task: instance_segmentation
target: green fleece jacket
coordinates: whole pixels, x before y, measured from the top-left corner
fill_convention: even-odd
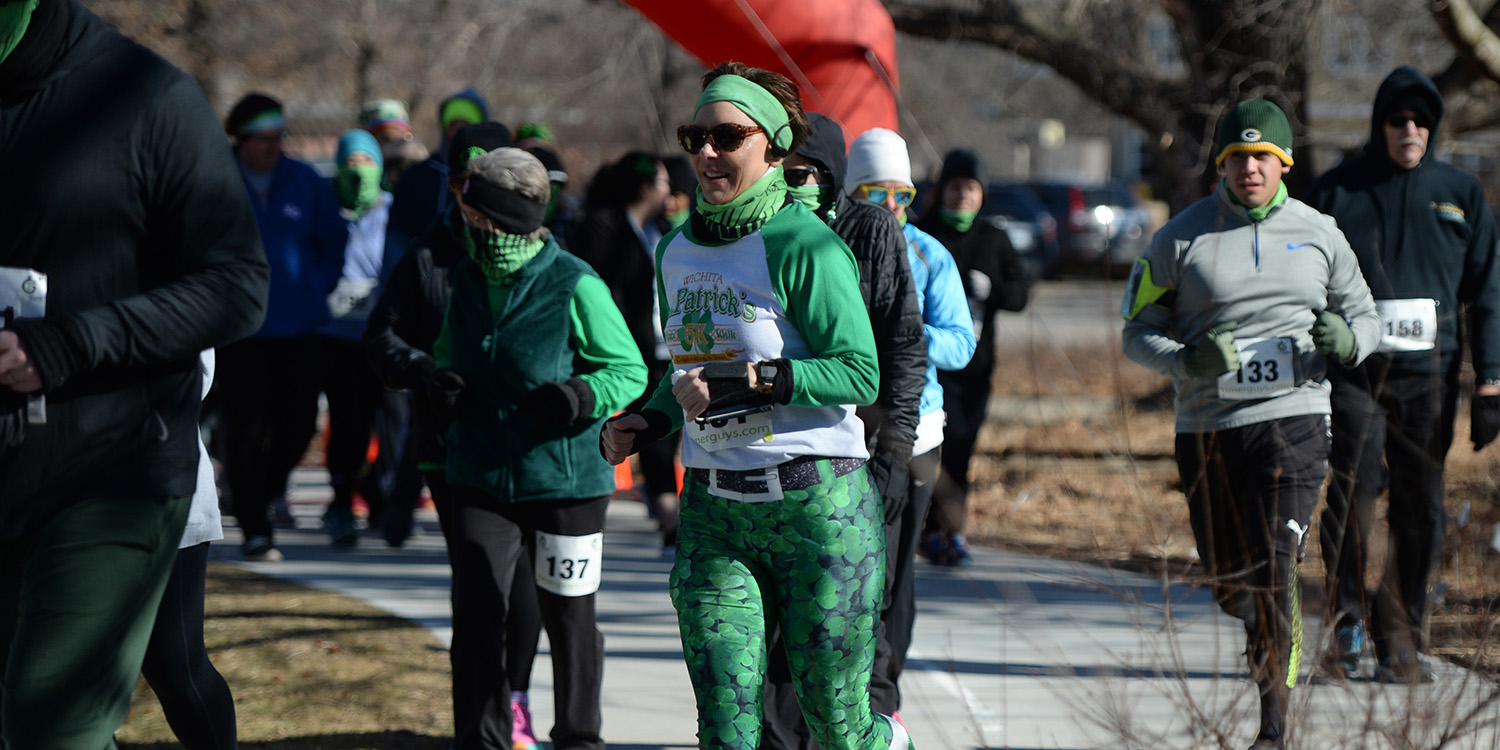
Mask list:
[[[607,286],[584,262],[565,252],[549,239],[543,250],[516,273],[508,286],[489,285],[475,263],[465,258],[455,270],[452,298],[433,354],[439,367],[451,367],[465,379],[475,405],[472,411],[456,419],[448,431],[448,481],[481,489],[501,503],[597,497],[613,491],[613,472],[598,453],[597,434],[603,419],[638,398],[646,386],[646,367]],[[592,410],[561,430],[545,427],[517,410],[530,391],[546,383],[566,381],[575,377],[584,382],[595,396]]]

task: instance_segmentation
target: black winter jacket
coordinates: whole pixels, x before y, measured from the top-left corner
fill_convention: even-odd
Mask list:
[[[23,442],[0,453],[0,538],[17,535],[79,499],[187,497],[195,490],[198,456],[199,352],[255,333],[264,316],[269,276],[249,200],[221,128],[195,80],[117,32],[73,0],[42,0],[22,41],[0,68],[0,266],[41,271],[48,281],[45,318],[14,320],[11,326],[43,376],[46,424],[26,424]]]
[[[798,149],[798,155],[829,170],[836,188],[833,204],[817,212],[852,250],[860,272],[860,290],[873,326],[881,381],[875,404],[857,410],[866,427],[872,454],[889,453],[903,466],[910,457],[920,416],[920,399],[926,372],[926,340],[908,260],[906,238],[892,212],[867,201],[850,199],[843,190],[847,162],[845,138],[841,128],[822,114],[811,114],[812,134]]]
[[[1404,66],[1388,76],[1377,92],[1371,126],[1371,136],[1363,155],[1336,167],[1315,181],[1308,203],[1318,210],[1333,216],[1354,250],[1367,283],[1376,299],[1430,298],[1437,300],[1439,362],[1428,352],[1401,352],[1390,355],[1395,372],[1432,373],[1435,365],[1447,373],[1460,353],[1459,313],[1467,308],[1471,353],[1479,379],[1500,379],[1500,265],[1497,261],[1495,223],[1481,184],[1473,176],[1433,157],[1443,106],[1439,91],[1422,73]],[[1433,124],[1424,160],[1411,170],[1401,169],[1389,158],[1383,124],[1401,99],[1414,95],[1423,96],[1439,122]]]
[[[994,317],[998,311],[1022,311],[1028,302],[1032,281],[1024,261],[1014,248],[1005,230],[991,221],[981,218],[977,219],[967,232],[962,233],[946,224],[934,212],[917,221],[917,226],[941,242],[953,255],[960,274],[972,317],[978,329],[976,351],[968,366],[952,375],[969,378],[990,378],[995,365],[996,351]]]
[[[415,394],[412,429],[412,440],[417,459],[422,462],[441,463],[445,460],[444,429],[426,403],[423,383],[425,375],[436,368],[431,349],[440,334],[450,297],[454,269],[467,254],[463,238],[463,226],[454,204],[399,260],[368,320],[364,336],[366,355],[380,379],[389,388],[410,390]]]

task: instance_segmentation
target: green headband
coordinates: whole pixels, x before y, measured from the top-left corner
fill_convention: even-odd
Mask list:
[[[733,104],[747,115],[764,130],[770,140],[783,150],[790,150],[793,138],[789,123],[789,117],[783,104],[766,89],[746,78],[734,75],[722,75],[710,82],[698,99],[694,109],[695,113],[710,102],[724,101]]]

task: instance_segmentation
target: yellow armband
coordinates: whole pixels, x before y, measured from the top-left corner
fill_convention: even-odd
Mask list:
[[[1121,309],[1121,315],[1128,320],[1134,320],[1147,305],[1156,305],[1165,309],[1171,309],[1175,306],[1176,290],[1156,285],[1152,279],[1149,260],[1137,257],[1128,281]]]

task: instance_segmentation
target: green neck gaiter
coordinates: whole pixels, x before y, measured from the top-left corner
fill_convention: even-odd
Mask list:
[[[336,189],[341,206],[351,212],[357,217],[361,217],[379,201],[381,190],[381,168],[374,164],[341,165],[337,170]]]
[[[677,228],[687,221],[691,214],[690,208],[685,208],[666,217],[668,222],[673,229]]]
[[[1253,208],[1245,207],[1228,187],[1227,180],[1221,182],[1221,189],[1225,190],[1230,199],[1234,204],[1245,208],[1246,212],[1253,221],[1260,222],[1264,220],[1272,210],[1285,202],[1288,196],[1287,188],[1284,183],[1280,183],[1276,193],[1268,204],[1259,208]]]
[[[4,62],[24,37],[32,15],[41,0],[27,0],[0,6],[0,63]]]
[[[509,285],[513,274],[539,253],[545,245],[545,240],[540,238],[534,239],[502,232],[491,232],[466,226],[465,238],[468,253],[480,268],[491,286]]]
[[[715,240],[727,242],[739,239],[754,233],[785,204],[788,187],[785,182],[781,166],[777,166],[738,196],[725,204],[715,205],[707,202],[700,187],[698,191],[698,211]]]
[[[969,231],[973,224],[978,214],[973,211],[951,211],[945,208],[940,210],[940,218],[943,223],[961,233],[965,233]]]
[[[831,185],[812,184],[787,188],[787,192],[791,197],[804,205],[826,223],[831,220],[829,213],[834,208],[835,187]]]
[[[561,203],[561,199],[563,187],[560,183],[550,183],[549,198],[546,207],[543,219],[543,225],[550,227],[556,218],[558,209]]]

